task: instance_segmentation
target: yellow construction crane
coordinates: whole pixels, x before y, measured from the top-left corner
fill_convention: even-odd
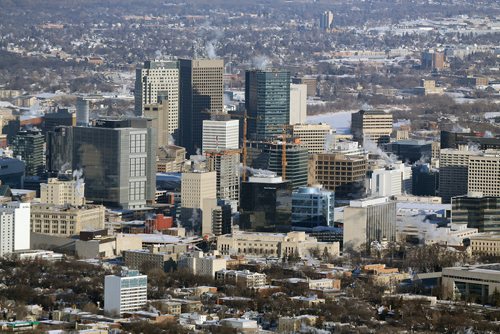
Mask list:
[[[252,117],[248,117],[246,110],[245,111],[243,115],[239,114],[232,114],[221,112],[212,112],[207,110],[203,112],[212,116],[219,116],[223,115],[228,116],[232,119],[237,118],[243,118],[243,142],[242,153],[243,157],[242,162],[242,180],[246,182],[246,169],[247,163],[246,165],[247,157],[247,150],[246,146],[247,138],[247,119],[250,118],[255,119]]]

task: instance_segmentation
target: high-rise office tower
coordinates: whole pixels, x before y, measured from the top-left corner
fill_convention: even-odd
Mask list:
[[[291,127],[292,133],[292,137],[300,141],[300,145],[301,145],[307,148],[310,154],[317,153],[322,153],[329,149],[329,148],[333,147],[334,141],[333,135],[334,131],[330,126],[330,125],[322,123],[323,124],[296,124]]]
[[[43,132],[46,133],[49,131],[53,131],[57,126],[74,126],[76,123],[75,114],[68,111],[69,110],[64,108],[60,108],[55,112],[47,113],[44,115],[43,128]]]
[[[30,203],[11,202],[0,205],[0,257],[2,257],[17,250],[25,250],[30,249]]]
[[[412,167],[412,194],[418,196],[436,196],[439,186],[439,172],[436,170],[431,170],[428,164],[420,164]]]
[[[178,61],[145,61],[143,67],[136,69],[135,94],[135,115],[150,117],[156,120],[154,127],[158,126],[158,143],[168,142],[169,134],[177,141],[178,137],[180,100],[179,93],[179,65]],[[145,106],[148,106],[148,115],[145,114]],[[154,110],[155,107],[159,109]]]
[[[218,150],[224,151],[225,150],[235,150],[239,149],[239,120],[203,120],[203,152]]]
[[[320,19],[320,29],[326,32],[332,32],[334,28],[333,22],[334,20],[334,16],[332,12],[330,11],[326,11],[322,13]]]
[[[48,150],[48,161],[53,175],[61,171],[82,169],[85,180],[85,197],[89,200],[101,204],[128,209],[140,208],[153,201],[155,197],[156,147],[156,131],[151,126],[151,120],[136,118],[138,119],[110,120],[97,120],[94,126],[88,127],[59,127],[49,133]]]
[[[443,203],[450,203],[452,197],[466,195],[468,192],[468,177],[469,159],[473,156],[479,156],[480,152],[469,150],[468,146],[463,145],[458,148],[460,149],[442,149],[440,152],[439,186],[439,194],[442,198]]]
[[[228,234],[232,233],[232,209],[231,204],[226,201],[218,201],[217,205],[212,211],[212,233],[217,236],[222,235]]]
[[[484,154],[477,156],[469,156],[468,175],[468,192],[480,193],[484,196],[495,196],[500,197],[500,150],[486,150]]]
[[[85,177],[85,197],[94,202],[127,209],[141,208],[155,200],[155,170],[156,136],[155,130],[151,126],[151,122],[146,119],[127,119],[123,120],[98,120],[94,127],[73,127],[73,169],[82,169]]]
[[[157,135],[157,148],[162,147],[174,144],[174,136],[177,129],[171,130],[170,126],[172,125],[171,116],[169,107],[169,103],[165,96],[160,96],[159,94],[158,99],[159,99],[158,103],[149,104],[145,104],[143,108],[144,113],[144,117],[152,120],[152,127],[156,129]]]
[[[293,125],[294,124],[305,124],[307,115],[307,85],[303,84],[290,84],[290,111],[289,124]]]
[[[393,130],[393,118],[392,114],[379,110],[368,111],[362,110],[351,115],[351,130],[354,140],[365,145],[365,141],[369,141],[379,145],[388,143],[390,140],[390,136]]]
[[[483,196],[479,193],[471,193],[466,196],[453,197],[451,201],[452,205],[451,218],[453,223],[460,224],[467,224],[467,227],[472,228],[478,228],[480,232],[500,232],[500,197],[487,196]]]
[[[319,226],[333,226],[334,222],[334,192],[328,191],[321,189],[321,186],[316,186],[312,187],[300,187],[292,193],[292,210],[291,221],[293,227],[312,228]]]
[[[323,185],[325,189],[335,191],[336,197],[340,199],[354,199],[362,197],[366,192],[365,182],[368,162],[366,158],[360,155],[350,155],[335,153],[312,154],[309,161],[309,183],[312,184],[318,183]]]
[[[288,125],[290,120],[290,72],[282,70],[252,70],[246,72],[245,81],[245,104],[248,116],[248,137],[257,140],[263,140],[270,139],[283,134],[283,126]]]
[[[202,149],[202,130],[203,120],[210,120],[210,114],[220,113],[223,112],[223,80],[224,64],[222,59],[179,59],[180,91],[180,119],[181,145],[186,148],[189,154],[194,154],[197,149]]]
[[[217,200],[217,175],[216,171],[207,172],[201,171],[194,171],[192,172],[182,173],[181,194],[181,219],[182,225],[186,230],[197,234],[202,233],[212,233],[211,223],[211,219],[204,220],[203,217],[211,217],[207,213],[216,206]]]
[[[84,188],[85,187],[83,179],[73,179],[70,174],[68,179],[60,178],[49,178],[47,182],[40,185],[40,194],[41,202],[46,204],[80,206],[85,205]]]
[[[412,170],[410,166],[407,166],[403,163],[397,162],[383,168],[373,170],[371,177],[370,184],[371,195],[375,197],[387,197],[411,193],[412,183]]]
[[[349,206],[344,209],[344,249],[348,248],[357,249],[364,245],[368,250],[374,240],[380,242],[385,241],[395,241],[396,233],[396,203],[391,201],[386,197],[372,198],[361,200],[351,201]]]
[[[307,87],[307,96],[316,96],[317,90],[317,77],[309,75],[305,75],[307,76],[297,77],[292,77],[292,84],[305,84]]]
[[[83,127],[89,126],[90,117],[88,116],[90,115],[89,108],[89,100],[83,97],[77,97],[76,106],[76,125],[79,126],[85,126]]]
[[[217,199],[229,201],[234,209],[235,211],[238,207],[239,197],[240,173],[240,155],[239,150],[225,150],[223,151],[209,151],[205,152],[207,160],[207,167],[209,171],[215,171],[217,174]]]
[[[446,62],[445,61],[445,56],[444,52],[440,51],[433,50],[430,50],[423,52],[421,56],[421,67],[425,69],[440,70],[442,70],[445,66]]]
[[[22,130],[17,133],[13,140],[13,153],[15,157],[20,157],[26,164],[26,175],[33,176],[42,174],[45,169],[45,159],[44,150],[45,136],[38,130]]]
[[[56,176],[60,173],[64,173],[68,170],[72,170],[73,166],[73,127],[67,126],[58,126],[51,131],[47,132],[46,139],[47,137],[47,143],[46,147],[47,151],[46,158],[47,156],[47,169],[50,176]]]

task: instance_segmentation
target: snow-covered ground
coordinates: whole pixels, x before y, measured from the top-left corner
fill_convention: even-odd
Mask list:
[[[351,118],[351,114],[359,110],[352,110],[350,111],[344,111],[328,113],[316,115],[312,115],[307,117],[307,123],[311,124],[326,123],[330,125],[334,129],[336,129],[337,133],[346,134],[350,134]]]

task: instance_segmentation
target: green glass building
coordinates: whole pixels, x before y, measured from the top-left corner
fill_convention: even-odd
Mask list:
[[[15,157],[20,156],[26,165],[26,175],[31,176],[39,176],[43,174],[45,169],[45,157],[44,148],[45,138],[40,130],[28,129],[17,132],[19,133],[14,137],[12,145],[13,147],[13,153]]]
[[[290,72],[281,70],[252,70],[246,72],[245,81],[245,106],[249,117],[248,122],[248,138],[256,140],[267,140],[283,133],[282,125],[289,125],[290,111]]]

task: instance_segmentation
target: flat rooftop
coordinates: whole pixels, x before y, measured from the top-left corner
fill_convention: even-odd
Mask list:
[[[499,275],[500,273],[500,263],[493,263],[491,264],[483,264],[467,266],[444,268],[444,270],[448,269],[455,270],[471,272],[484,273],[494,274]]]

